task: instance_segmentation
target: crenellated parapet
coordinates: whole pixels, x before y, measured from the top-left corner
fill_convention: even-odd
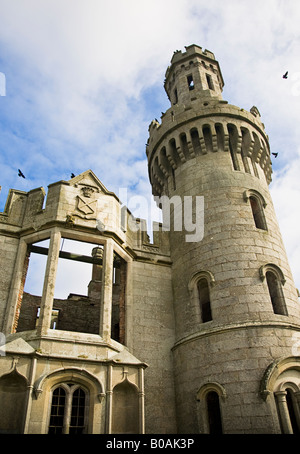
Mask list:
[[[199,99],[187,106],[183,105],[175,105],[163,114],[161,118],[161,123],[153,120],[149,127],[149,137],[146,152],[148,158],[149,176],[153,189],[154,195],[162,195],[167,180],[177,168],[188,160],[210,153],[223,152],[231,154],[233,170],[243,171],[259,177],[259,168],[263,171],[268,185],[271,181],[272,169],[268,137],[266,133],[257,108],[253,107],[250,112],[229,104],[225,101],[215,100],[206,101],[200,104]]]
[[[70,232],[80,231],[89,232],[92,236],[105,237],[112,237],[125,249],[130,252],[133,257],[148,254],[151,260],[153,256],[161,254],[165,256],[169,256],[168,232],[164,232],[160,223],[154,222],[152,227],[153,231],[153,242],[150,241],[147,231],[151,228],[144,219],[137,219],[129,210],[122,200],[115,194],[107,190],[91,170],[88,170],[68,181],[62,180],[49,185],[47,193],[42,187],[27,192],[11,189],[8,196],[4,210],[0,215],[0,232],[7,235],[19,237],[46,231],[55,226]]]

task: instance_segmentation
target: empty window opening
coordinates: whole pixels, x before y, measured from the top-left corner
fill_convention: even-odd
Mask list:
[[[118,342],[125,344],[125,308],[126,286],[126,282],[127,264],[119,255],[115,253],[114,256],[113,281],[112,313],[111,324],[111,337]]]
[[[256,197],[252,196],[249,197],[251,198],[249,198],[253,216],[256,228],[264,230],[267,230],[267,228],[264,214],[263,209],[261,203]]]
[[[94,244],[62,238],[59,255],[54,295],[52,314],[49,328],[70,331],[99,334],[100,313],[102,289],[102,263],[103,247]],[[44,274],[48,253],[49,241],[30,245],[29,266],[17,328],[17,332],[35,329],[41,321],[39,311],[41,305]]]
[[[206,78],[208,87],[210,90],[214,90],[214,87],[211,75],[210,75],[206,73]]]
[[[178,93],[176,88],[174,91],[174,104],[177,104],[178,102]]]
[[[188,86],[189,90],[193,90],[195,86],[194,85],[193,77],[194,76],[191,75],[187,76],[187,78]]]
[[[43,255],[33,252],[35,248],[44,248],[48,251],[49,243],[49,239],[43,241],[37,242],[28,246],[27,254],[25,259],[22,279],[19,292],[13,327],[13,332],[18,332],[31,330],[35,329],[35,325],[37,308],[40,304],[42,293],[47,260],[47,253]]]
[[[201,314],[201,318],[203,323],[207,322],[212,320],[210,297],[209,288],[207,280],[203,278],[204,279],[200,279],[197,285],[198,289],[199,302],[200,306]]]
[[[218,434],[222,434],[222,424],[220,406],[219,399],[219,395],[214,391],[209,391],[206,397],[207,413],[209,429],[209,433],[214,435]]]
[[[99,334],[99,330],[102,290],[103,247],[90,243],[78,241],[62,238],[58,263],[54,294],[53,309],[59,311],[57,319],[53,320],[55,329],[95,334]],[[52,320],[54,315],[52,312]]]
[[[275,273],[271,271],[267,271],[266,274],[266,278],[270,297],[274,313],[275,314],[284,315],[288,315],[286,310],[283,292],[281,283],[279,279],[275,274]]]
[[[48,432],[50,434],[82,434],[86,432],[86,392],[80,387],[75,386],[75,385],[71,383],[69,384],[65,384],[54,389],[52,396],[49,427]]]
[[[50,329],[56,329],[59,317],[59,310],[55,309],[52,309],[50,327]],[[35,326],[37,327],[39,323],[40,311],[40,307],[38,307],[37,310],[36,318],[36,322]]]

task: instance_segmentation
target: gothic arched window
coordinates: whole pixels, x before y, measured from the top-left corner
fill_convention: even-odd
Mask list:
[[[71,383],[63,383],[58,386],[52,391],[52,395],[50,417],[48,434],[81,434],[86,433],[86,408],[87,392],[81,387]]]

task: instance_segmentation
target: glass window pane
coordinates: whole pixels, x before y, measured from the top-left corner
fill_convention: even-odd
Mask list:
[[[48,434],[58,434],[62,433],[64,416],[65,402],[65,394],[66,394],[64,389],[58,386],[53,392],[50,419],[49,429]]]

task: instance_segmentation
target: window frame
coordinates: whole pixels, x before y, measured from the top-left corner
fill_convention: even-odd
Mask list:
[[[218,395],[218,400],[220,416],[221,430],[221,434],[225,433],[224,431],[224,427],[223,406],[226,400],[227,396],[226,390],[223,386],[216,382],[209,382],[202,385],[197,392],[196,397],[198,404],[198,409],[200,429],[200,433],[209,434],[211,433],[208,410],[207,401],[207,397],[212,391]]]
[[[249,203],[251,209],[252,215],[256,229],[264,231],[268,231],[265,213],[265,209],[267,204],[264,198],[258,191],[251,189],[244,191],[243,197],[245,201]],[[254,203],[257,205],[254,207]]]
[[[83,429],[81,433],[84,434],[88,433],[89,413],[89,392],[87,388],[80,383],[76,383],[71,381],[65,382],[60,382],[56,384],[51,388],[49,401],[49,405],[47,427],[47,433],[49,434],[52,413],[53,399],[53,394],[56,389],[62,388],[65,392],[65,398],[63,420],[63,424],[61,434],[70,434],[70,428],[77,426],[71,426],[74,393],[79,389],[83,391],[85,395],[84,414],[84,422]]]
[[[202,270],[194,274],[190,280],[188,284],[188,289],[190,293],[191,301],[198,318],[201,325],[208,322],[213,321],[213,312],[212,305],[211,290],[215,282],[214,275],[209,271]],[[207,281],[207,286],[209,294],[209,300],[211,319],[209,320],[203,321],[202,314],[202,310],[199,292],[198,285],[203,278]]]
[[[274,314],[277,315],[289,316],[286,304],[283,289],[283,285],[284,287],[286,281],[283,273],[280,268],[276,264],[269,263],[260,267],[259,271],[261,280],[266,282]],[[275,283],[271,289],[271,283],[269,279],[270,274],[274,277]],[[273,288],[275,284],[277,288]],[[277,297],[275,302],[274,297]],[[274,292],[275,294],[271,294]]]

